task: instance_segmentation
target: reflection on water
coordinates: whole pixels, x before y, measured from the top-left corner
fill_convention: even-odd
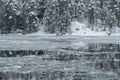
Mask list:
[[[86,46],[72,47],[66,47],[58,48],[54,50],[40,50],[32,51],[28,50],[10,51],[0,51],[0,80],[120,80],[120,44],[113,44],[95,43],[88,43],[84,45]]]

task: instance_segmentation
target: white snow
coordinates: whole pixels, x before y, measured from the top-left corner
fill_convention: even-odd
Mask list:
[[[77,22],[79,21],[73,21],[75,22],[71,22],[71,25],[72,35],[78,35],[85,34],[87,29],[86,30],[86,25],[82,23]]]
[[[109,32],[105,31],[97,31],[99,32],[95,31],[93,31],[89,28],[85,26],[88,26],[84,23],[81,23],[77,21],[73,21],[72,23],[71,21],[71,27],[70,25],[72,33],[73,34],[67,34],[63,36],[120,36],[120,28],[116,27],[115,29],[115,33],[114,31],[111,35],[106,34]],[[39,26],[38,30],[39,31],[31,34],[27,34],[23,36],[56,36],[55,32],[54,34],[46,33],[44,29],[45,29],[46,26],[40,24],[36,25]],[[14,33],[16,34],[8,34],[11,35],[20,35],[18,34]],[[12,16],[8,17],[11,18],[12,18]],[[17,31],[20,32],[22,31]]]
[[[98,31],[93,31],[89,28],[85,27],[88,26],[84,23],[81,23],[77,21],[73,21],[72,23],[71,21],[71,26],[70,26],[72,31],[72,35],[76,35],[85,36],[108,36],[107,31],[100,31],[96,32]],[[116,28],[115,30],[116,32],[111,34],[111,36],[120,36],[120,32],[119,34],[120,30],[120,28]]]
[[[22,14],[21,13],[21,11],[17,10],[16,13],[18,15]]]
[[[104,32],[98,32],[92,31],[89,27],[88,29],[84,23],[77,22],[79,21],[75,21],[71,23],[71,25],[72,35],[76,35],[87,36],[93,36],[98,35],[96,36],[101,35],[106,35],[106,33]]]
[[[12,19],[12,16],[9,16],[9,19]]]
[[[42,35],[46,35],[46,33],[44,31],[45,26],[40,24],[38,24],[39,28],[39,31],[31,34],[27,34],[30,36],[37,36]]]
[[[29,12],[30,15],[35,15],[37,14],[33,11]]]

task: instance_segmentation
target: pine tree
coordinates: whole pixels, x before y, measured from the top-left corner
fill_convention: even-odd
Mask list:
[[[94,14],[94,7],[92,3],[90,3],[88,9],[88,19],[89,25],[91,28],[93,32],[94,29],[94,17],[95,19]]]
[[[64,34],[68,32],[69,32],[70,18],[69,14],[68,10],[69,12],[68,5],[68,1],[66,0],[67,1],[61,0],[60,0],[57,2],[58,1],[52,2],[53,3],[46,5],[50,7],[47,7],[45,17],[45,24],[47,27],[46,26],[46,31],[53,33],[64,33]]]
[[[116,21],[115,22],[115,17],[113,13],[112,14],[112,10],[111,10],[108,12],[107,19],[108,30],[109,28],[108,32],[109,30],[108,35],[112,35],[111,34],[113,31],[113,27]]]
[[[114,29],[109,26],[111,26],[111,22],[113,22],[112,27],[116,26],[120,27],[120,1],[118,0],[18,0],[17,2],[13,0],[0,0],[0,27],[1,33],[13,33],[18,31],[16,30],[20,30],[22,34],[23,33],[30,33],[38,31],[39,25],[45,25],[45,31],[51,33],[63,33],[65,34],[70,32],[71,31],[69,26],[72,21],[76,20],[80,22],[84,22],[84,21],[88,20],[89,25],[88,23],[90,29],[95,30],[103,30],[105,31],[108,26],[113,30]],[[112,16],[109,15],[109,12],[112,12]],[[101,26],[102,24],[102,28]]]

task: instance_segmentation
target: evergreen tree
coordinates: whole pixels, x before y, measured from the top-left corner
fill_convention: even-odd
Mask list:
[[[94,7],[92,3],[90,3],[88,9],[88,19],[89,25],[93,31],[94,28],[94,17],[95,19],[94,14]]]
[[[17,0],[19,1],[11,0],[0,0],[0,32],[4,34],[5,33],[14,33],[18,31],[16,30],[20,30],[21,33],[30,33],[38,31],[39,25],[44,25],[45,27],[45,32],[54,33],[60,33],[65,34],[71,32],[70,27],[69,27],[72,21],[76,20],[80,22],[88,21],[89,24],[88,25],[90,29],[95,30],[102,30],[106,31],[106,28],[110,27],[109,28],[110,30],[108,31],[112,32],[113,30],[114,28],[112,27],[116,26],[120,27],[120,1],[118,0]],[[111,29],[112,31],[110,31]]]
[[[107,19],[108,30],[109,28],[108,32],[109,30],[108,35],[112,35],[111,34],[113,31],[113,27],[115,23],[115,17],[113,13],[112,14],[112,10],[111,10],[108,12]]]

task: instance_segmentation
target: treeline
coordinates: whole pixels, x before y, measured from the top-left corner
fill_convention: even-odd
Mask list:
[[[87,23],[87,27],[88,27],[92,30],[93,30],[97,31],[102,30],[106,31],[107,29],[111,32],[110,33],[115,30],[115,27],[120,27],[120,1],[118,0],[0,0],[0,30],[1,34],[14,33],[30,33],[35,32],[39,30],[40,25],[44,25],[45,27],[41,26],[43,27],[45,32],[54,33],[71,33],[71,30],[70,25],[72,21],[76,20],[82,23],[82,22]]]
[[[42,21],[43,18],[45,5],[44,0],[40,1],[34,0],[2,0],[4,1],[0,0],[0,29],[2,34],[7,33],[5,34],[10,33],[16,33],[16,32],[20,33],[18,32],[23,33],[30,33],[35,32],[39,29],[38,28],[40,21]]]

